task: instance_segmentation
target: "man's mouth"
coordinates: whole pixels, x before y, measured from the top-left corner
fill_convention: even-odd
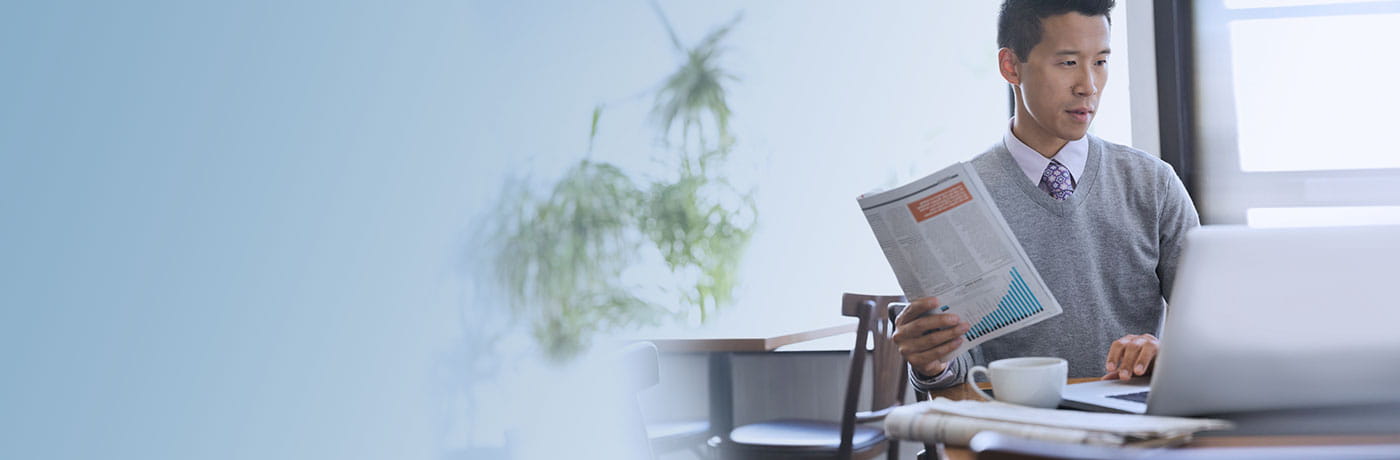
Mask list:
[[[1087,108],[1076,108],[1065,111],[1075,120],[1081,122],[1087,122],[1094,111]]]

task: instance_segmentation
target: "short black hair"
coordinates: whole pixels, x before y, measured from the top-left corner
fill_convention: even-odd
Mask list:
[[[1115,5],[1115,0],[1004,0],[999,14],[997,40],[999,48],[1010,48],[1021,62],[1025,62],[1034,46],[1040,42],[1043,30],[1042,19],[1071,12],[1076,12],[1088,16],[1103,16],[1107,19],[1111,10]]]

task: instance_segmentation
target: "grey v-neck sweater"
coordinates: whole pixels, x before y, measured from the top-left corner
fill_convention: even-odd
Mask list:
[[[925,389],[947,387],[963,381],[970,363],[981,364],[1004,358],[1024,356],[1056,356],[1068,360],[1070,377],[1102,377],[1106,355],[1112,341],[1129,334],[1157,333],[1177,264],[1180,246],[1186,231],[1199,225],[1198,213],[1171,166],[1145,152],[1089,136],[1088,161],[1073,194],[1066,201],[1057,201],[1028,180],[1004,145],[1000,142],[971,161],[1025,251],[1063,309],[1063,313],[1028,328],[995,339],[963,355],[936,379],[917,381],[915,385]]]

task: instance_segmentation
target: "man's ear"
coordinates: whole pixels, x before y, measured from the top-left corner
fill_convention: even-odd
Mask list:
[[[1001,48],[998,53],[998,65],[1000,73],[1007,82],[1013,85],[1019,85],[1020,81],[1019,73],[1016,65],[1020,62],[1012,49],[1008,48]]]

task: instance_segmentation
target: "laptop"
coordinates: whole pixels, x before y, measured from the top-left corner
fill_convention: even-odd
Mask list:
[[[1089,382],[1067,385],[1062,396],[1061,407],[1090,411],[1141,414],[1147,413],[1147,400],[1151,390],[1149,378],[1139,377],[1127,381],[1113,380]]]
[[[1201,415],[1265,411],[1303,410],[1322,407],[1400,405],[1400,255],[1400,226],[1335,227],[1268,229],[1214,225],[1193,230],[1186,237],[1162,333],[1160,350],[1151,379],[1092,382],[1066,386],[1063,405],[1074,408],[1157,415]]]

